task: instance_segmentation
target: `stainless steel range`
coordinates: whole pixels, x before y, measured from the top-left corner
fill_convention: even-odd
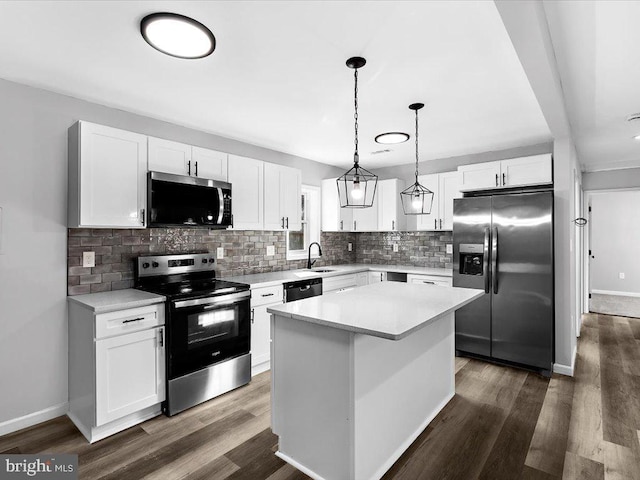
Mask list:
[[[214,266],[215,260],[211,254],[185,254],[138,257],[135,281],[136,288],[166,296],[167,364],[167,399],[163,405],[164,414],[171,416],[193,406],[248,383],[251,377],[250,332],[250,293],[248,285],[215,279]]]

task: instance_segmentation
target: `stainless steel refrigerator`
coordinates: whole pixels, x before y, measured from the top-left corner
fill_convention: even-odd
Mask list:
[[[553,192],[499,194],[468,197],[454,200],[454,224],[453,228],[454,258],[453,286],[483,289],[486,295],[456,311],[456,350],[458,354],[476,356],[538,370],[547,377],[551,374],[554,358],[554,261],[553,238]]]

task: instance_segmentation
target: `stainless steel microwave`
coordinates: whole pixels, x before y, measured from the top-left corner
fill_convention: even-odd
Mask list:
[[[148,227],[189,227],[226,228],[232,225],[231,198],[232,187],[230,183],[215,180],[156,172],[148,172]]]

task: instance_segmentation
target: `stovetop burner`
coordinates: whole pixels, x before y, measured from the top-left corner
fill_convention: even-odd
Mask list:
[[[136,288],[166,296],[172,299],[183,298],[194,298],[206,296],[226,294],[248,290],[250,285],[215,279],[214,260],[209,254],[182,254],[180,255],[170,255],[139,257],[137,261],[136,278],[135,284]]]

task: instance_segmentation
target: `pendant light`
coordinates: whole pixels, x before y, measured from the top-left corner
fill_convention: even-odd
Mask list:
[[[337,179],[337,185],[340,204],[341,208],[363,208],[372,207],[376,189],[378,177],[372,173],[359,166],[358,141],[358,69],[362,67],[366,64],[366,60],[361,57],[352,57],[347,60],[346,65],[350,68],[354,69],[354,80],[355,84],[354,93],[354,101],[355,139],[354,166],[349,170]]]
[[[418,167],[419,156],[418,147],[418,111],[425,106],[421,103],[414,103],[409,106],[410,109],[415,111],[415,152],[416,158],[415,183],[400,193],[403,208],[405,215],[415,215],[430,214],[432,208],[434,193],[430,190],[419,183],[418,178],[419,174]]]

